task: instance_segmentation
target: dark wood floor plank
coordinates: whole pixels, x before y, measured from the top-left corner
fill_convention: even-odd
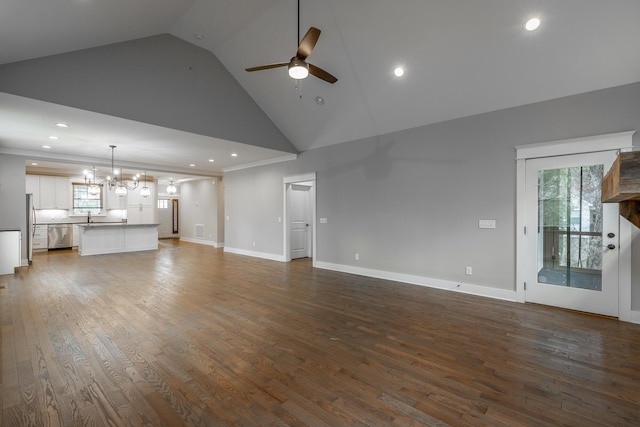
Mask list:
[[[394,426],[555,426],[640,425],[640,326],[542,306],[506,302],[316,269],[306,260],[282,263],[228,254],[219,249],[172,240],[161,242],[159,251],[86,257],[69,250],[36,254],[32,266],[0,279],[6,288],[0,290],[2,371],[0,411],[3,425],[251,426],[258,425],[291,426],[389,425]]]

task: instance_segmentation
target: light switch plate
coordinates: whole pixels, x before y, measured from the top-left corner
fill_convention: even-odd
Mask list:
[[[322,224],[326,224],[327,222],[327,218],[320,218],[320,223]]]
[[[495,229],[496,227],[496,220],[482,219],[480,220],[479,221],[479,228],[482,229]]]

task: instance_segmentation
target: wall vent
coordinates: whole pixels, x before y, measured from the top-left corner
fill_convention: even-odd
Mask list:
[[[195,238],[204,239],[205,237],[205,231],[204,224],[196,224],[194,225],[195,229]]]

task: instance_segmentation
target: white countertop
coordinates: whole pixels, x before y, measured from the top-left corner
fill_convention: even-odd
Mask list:
[[[96,223],[83,223],[73,224],[82,227],[114,227],[122,226],[131,227],[154,226],[158,226],[158,223],[128,223],[124,222],[120,223],[94,222]]]

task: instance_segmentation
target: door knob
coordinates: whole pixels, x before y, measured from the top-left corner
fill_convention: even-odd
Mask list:
[[[608,233],[607,236],[609,238],[614,238],[615,236],[615,234],[613,233]]]
[[[613,244],[609,244],[608,243],[607,248],[611,250],[615,249],[616,246]]]

